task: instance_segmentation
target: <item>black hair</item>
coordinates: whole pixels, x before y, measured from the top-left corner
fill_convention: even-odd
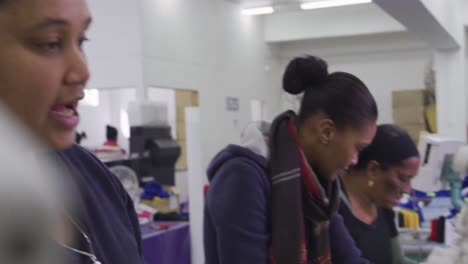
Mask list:
[[[378,113],[376,102],[365,84],[358,78],[350,73],[340,72],[328,73],[328,66],[326,62],[320,58],[310,55],[302,57],[298,57],[292,60],[288,65],[283,76],[283,89],[290,94],[299,94],[304,92],[299,114],[299,123],[302,123],[316,113],[323,113],[329,116],[335,123],[338,128],[343,128],[348,127],[359,128],[368,122],[372,122],[377,119]]]
[[[108,125],[106,127],[106,136],[107,140],[112,140],[116,141],[117,140],[118,132],[116,128],[112,126]]]
[[[372,143],[359,154],[359,162],[351,169],[360,170],[366,169],[371,160],[379,162],[380,166],[385,170],[397,165],[406,160],[413,157],[419,157],[419,153],[415,143],[407,132],[398,126],[389,124],[385,124],[377,126],[377,131]]]

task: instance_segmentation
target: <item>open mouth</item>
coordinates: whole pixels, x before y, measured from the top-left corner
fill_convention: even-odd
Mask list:
[[[69,117],[73,116],[77,114],[75,104],[68,104],[64,105],[59,105],[52,107],[51,111],[55,113],[56,114],[64,116],[69,116]]]
[[[77,103],[68,103],[70,104],[65,104],[53,106],[50,111],[50,116],[55,122],[57,124],[64,128],[69,129],[73,129],[78,125],[79,121],[79,116],[77,110]]]

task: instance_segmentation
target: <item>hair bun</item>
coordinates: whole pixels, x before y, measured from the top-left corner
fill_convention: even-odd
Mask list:
[[[305,56],[303,57],[297,57],[290,61],[287,67],[283,76],[283,89],[287,92],[291,94],[299,94],[310,88],[316,88],[327,79],[328,75],[328,65],[325,61],[318,57],[312,56]]]

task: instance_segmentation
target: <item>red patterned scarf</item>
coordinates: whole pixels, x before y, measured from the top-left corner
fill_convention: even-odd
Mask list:
[[[269,168],[272,187],[271,220],[272,238],[270,251],[272,264],[304,264],[308,263],[321,264],[331,263],[329,233],[329,219],[336,211],[339,205],[338,180],[328,186],[329,194],[325,192],[316,175],[309,165],[298,143],[294,125],[295,115],[292,111],[288,111],[276,118],[272,125],[270,141],[270,161]]]

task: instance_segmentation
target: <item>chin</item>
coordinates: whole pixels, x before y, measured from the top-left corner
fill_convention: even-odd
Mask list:
[[[335,182],[333,181],[337,180],[339,174],[340,173],[337,172],[333,173],[330,175],[328,180],[331,182]]]
[[[47,136],[49,144],[54,150],[64,150],[69,148],[74,144],[75,140],[75,132],[71,132],[73,133],[60,133],[52,135]]]
[[[389,201],[386,202],[379,206],[386,209],[392,209],[399,204],[397,204],[397,203]]]
[[[332,182],[338,179],[340,175],[344,170],[345,169],[336,169],[331,172],[326,175],[328,175],[327,177],[330,182]]]
[[[70,148],[72,145],[73,147],[74,142],[59,142],[53,145],[54,150],[64,150]]]

